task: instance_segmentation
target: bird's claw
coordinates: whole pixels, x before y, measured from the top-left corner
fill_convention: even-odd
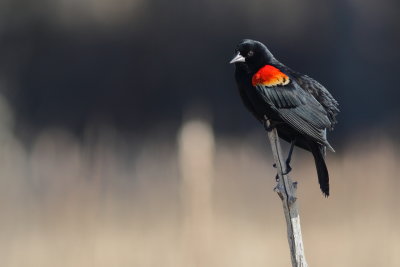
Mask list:
[[[269,119],[265,116],[264,115],[264,120],[262,120],[262,123],[266,131],[269,132],[273,130],[279,123],[280,122],[273,121]],[[269,126],[268,124],[269,121]]]
[[[275,127],[275,125],[271,122],[269,126],[268,125],[267,120],[264,120],[263,125],[266,131],[268,132],[272,131]]]
[[[292,168],[289,163],[286,163],[286,171],[282,174],[285,175],[289,174],[292,170]]]

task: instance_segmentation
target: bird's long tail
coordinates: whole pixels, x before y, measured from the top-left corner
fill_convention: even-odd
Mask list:
[[[314,143],[310,145],[312,154],[313,154],[315,162],[320,188],[324,195],[327,197],[329,196],[329,175],[327,167],[325,163],[325,150],[324,146],[316,143]]]

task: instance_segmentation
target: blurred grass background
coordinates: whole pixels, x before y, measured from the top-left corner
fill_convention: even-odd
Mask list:
[[[227,64],[239,39],[252,38],[264,42],[279,60],[296,70],[309,75],[324,84],[340,103],[339,124],[329,137],[337,152],[328,154],[327,161],[331,176],[331,197],[325,199],[319,191],[313,159],[309,153],[295,150],[292,177],[298,181],[302,227],[307,259],[311,266],[400,266],[400,241],[398,197],[400,107],[398,103],[400,1],[320,0],[219,1],[207,0],[0,0],[0,266],[10,267],[85,266],[189,267],[290,266],[290,260],[281,202],[273,191],[275,172],[264,130],[241,105],[233,77],[233,67]]]
[[[29,151],[10,135],[4,137],[0,157],[1,178],[0,183],[1,222],[0,233],[0,266],[252,266],[288,266],[290,262],[285,223],[280,201],[273,191],[275,172],[266,139],[263,145],[254,143],[254,139],[264,142],[263,136],[244,138],[215,138],[210,125],[205,120],[189,120],[184,125],[174,142],[147,140],[135,145],[128,145],[113,131],[95,131],[97,136],[88,136],[86,142],[81,143],[65,131],[55,129],[47,131],[37,138]],[[302,224],[307,258],[311,266],[400,266],[400,250],[398,222],[400,218],[397,193],[400,182],[396,176],[399,171],[399,151],[386,137],[374,136],[370,140],[354,142],[338,154],[328,154],[332,196],[325,200],[319,191],[313,160],[308,153],[296,151],[292,176],[298,181]]]

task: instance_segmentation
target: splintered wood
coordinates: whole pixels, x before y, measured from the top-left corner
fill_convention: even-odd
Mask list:
[[[282,201],[287,227],[287,234],[291,255],[292,267],[308,267],[305,257],[304,248],[302,238],[299,213],[298,208],[296,195],[297,183],[292,181],[287,174],[285,161],[282,156],[282,152],[276,128],[274,127],[268,131],[268,137],[271,144],[272,151],[278,174],[277,186],[273,189],[278,194]],[[266,118],[267,127],[271,127],[271,122]]]

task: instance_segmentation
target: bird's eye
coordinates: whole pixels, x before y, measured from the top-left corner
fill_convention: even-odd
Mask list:
[[[250,57],[254,55],[254,53],[251,49],[247,54],[248,57]]]

